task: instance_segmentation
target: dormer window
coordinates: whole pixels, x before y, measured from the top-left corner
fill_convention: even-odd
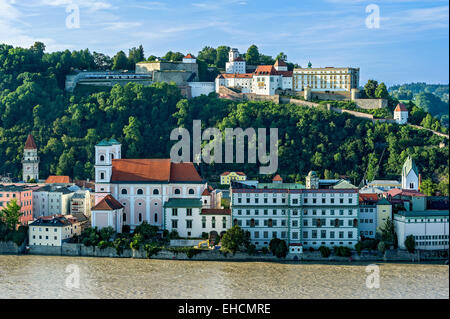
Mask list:
[[[175,192],[175,196],[176,195],[182,194],[181,193],[180,189],[176,188],[178,189],[175,189],[174,194]]]

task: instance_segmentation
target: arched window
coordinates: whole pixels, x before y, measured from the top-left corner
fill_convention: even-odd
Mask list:
[[[158,221],[158,216],[156,212],[154,215],[154,222],[157,223]]]
[[[123,213],[123,222],[126,222],[126,213]]]
[[[181,193],[180,189],[176,188],[178,189],[175,189],[174,193],[176,194],[174,195],[179,195]]]
[[[158,189],[154,189],[153,191],[153,195],[158,195],[159,194],[159,190]]]
[[[143,193],[143,189],[138,189],[137,191],[137,195],[143,195],[144,191]]]
[[[122,195],[126,195],[127,193],[127,189],[122,189],[121,192]]]
[[[104,155],[100,155],[100,161],[103,161],[101,162],[105,161],[105,159]]]
[[[189,189],[189,194],[191,195],[195,194],[195,193],[194,189],[190,188],[192,189]]]
[[[142,222],[142,215],[143,214],[139,213],[139,222]]]

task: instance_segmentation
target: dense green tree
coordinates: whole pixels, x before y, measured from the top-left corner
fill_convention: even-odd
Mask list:
[[[251,45],[248,49],[246,54],[245,57],[247,64],[252,65],[258,65],[260,61],[260,54],[257,46],[255,45]]]
[[[226,232],[222,237],[221,241],[222,247],[222,249],[228,252],[230,252],[234,254],[247,244],[248,244],[248,239],[243,230],[237,225],[235,225],[226,231]]]
[[[387,99],[390,97],[386,86],[382,81],[377,87],[374,93],[375,98],[383,99]]]
[[[129,65],[127,56],[125,54],[123,51],[120,51],[114,56],[113,61],[113,65],[112,69],[115,70],[122,70],[127,69]]]
[[[412,235],[408,235],[405,240],[404,244],[408,251],[408,252],[413,253],[415,252],[415,245],[416,245],[414,236]]]
[[[24,214],[20,211],[21,207],[18,204],[16,199],[11,199],[13,200],[9,201],[5,208],[3,208],[0,212],[0,220],[6,225],[8,229],[12,231],[16,229],[16,227],[19,223],[20,217]]]
[[[213,65],[215,62],[217,57],[217,53],[216,49],[212,48],[213,47],[205,46],[198,54],[198,59],[202,60],[208,64],[209,65]]]
[[[364,87],[364,92],[366,97],[369,98],[375,98],[375,93],[377,89],[378,85],[378,82],[375,80],[369,79],[365,86]]]
[[[225,68],[226,62],[228,62],[229,57],[228,56],[230,48],[231,47],[225,46],[218,46],[216,50],[215,66],[222,69]]]

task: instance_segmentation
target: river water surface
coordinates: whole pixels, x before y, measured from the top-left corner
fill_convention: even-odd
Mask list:
[[[366,270],[366,264],[347,264],[343,265],[304,263],[236,262],[227,262],[125,259],[37,256],[12,256],[0,255],[0,298],[185,298],[295,298],[449,298],[449,266],[434,264],[404,264],[378,263],[380,274],[380,288],[366,288],[366,279],[369,274]],[[79,269],[79,281],[73,280],[77,273]]]

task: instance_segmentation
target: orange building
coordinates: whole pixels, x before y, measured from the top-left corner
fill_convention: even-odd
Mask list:
[[[11,200],[16,199],[18,204],[21,208],[22,215],[20,218],[20,224],[26,225],[33,220],[33,196],[32,198],[33,191],[30,187],[21,185],[0,185],[0,211],[7,207],[8,204]]]

